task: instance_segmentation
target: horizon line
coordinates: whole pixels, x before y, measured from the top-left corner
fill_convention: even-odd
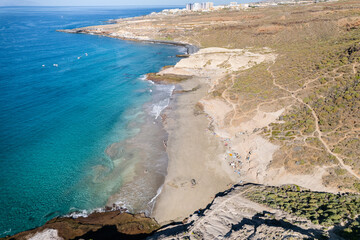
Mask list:
[[[183,6],[187,6],[185,5],[164,5],[156,4],[152,5],[134,4],[126,4],[122,5],[0,5],[0,7],[108,7],[125,6],[178,6],[176,7]]]

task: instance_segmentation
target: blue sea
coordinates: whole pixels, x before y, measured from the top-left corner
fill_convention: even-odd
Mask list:
[[[169,102],[173,86],[154,85],[150,82],[143,79],[144,74],[160,70],[162,66],[175,64],[179,60],[175,55],[184,52],[184,48],[166,45],[138,43],[92,35],[60,33],[54,30],[104,24],[106,20],[150,14],[154,11],[160,11],[164,8],[106,7],[0,7],[0,237],[36,227],[55,217],[72,213],[73,216],[82,215],[105,206],[120,206],[135,212],[142,211],[147,213],[151,212],[157,192],[163,183],[167,165],[167,157],[162,145],[166,138],[166,132],[162,129],[160,113]]]

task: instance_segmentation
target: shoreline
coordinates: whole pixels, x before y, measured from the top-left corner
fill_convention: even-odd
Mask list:
[[[115,198],[121,193],[121,189],[127,186],[123,186],[119,189],[120,191],[110,196],[107,203],[100,211],[106,210],[111,208],[112,210],[125,209],[130,212],[134,214],[140,213],[144,213],[148,216],[153,216],[154,212],[157,207],[157,203],[163,194],[166,182],[169,176],[168,169],[169,164],[171,161],[167,148],[165,146],[165,152],[167,156],[167,171],[161,184],[157,190],[155,194],[148,203],[148,205],[152,205],[150,211],[145,210],[137,211],[127,208],[127,204],[119,203]],[[186,43],[171,41],[148,39],[126,38],[113,36],[109,34],[104,34],[94,33],[90,31],[78,29],[66,29],[64,30],[56,30],[57,32],[61,32],[75,34],[85,34],[102,36],[107,37],[114,38],[125,41],[130,41],[143,43],[160,44],[177,46],[186,48],[186,54],[190,56],[195,53],[199,51],[198,47],[194,45]],[[160,119],[164,115],[168,115],[169,110],[174,113],[179,109],[174,110],[173,106],[179,96],[174,96],[178,94],[175,94],[178,86],[182,89],[187,86],[180,83],[176,84],[171,84],[175,86],[175,87],[171,94],[169,104],[163,109],[159,115]],[[160,123],[162,129],[166,132],[163,137],[164,139],[164,145],[168,140],[171,133],[166,128],[164,119],[159,121],[158,122],[156,117],[155,121]],[[230,184],[228,182],[225,186],[217,190],[213,191],[212,190],[208,197],[213,197],[217,192],[226,190]],[[110,148],[120,143],[114,143],[109,145],[105,151],[106,154],[111,158],[113,157],[107,152],[111,152]],[[99,209],[94,209],[96,210],[86,211],[86,215],[89,215],[95,212],[99,212]],[[204,119],[204,124],[208,126],[209,121],[206,119]],[[206,199],[201,205],[198,205],[199,208],[208,202]],[[157,85],[168,85],[170,84],[164,83],[154,83]],[[77,213],[69,213],[67,216],[77,215]],[[144,106],[143,106],[145,114],[152,114],[146,112]],[[183,57],[178,57],[180,62]],[[196,76],[192,76],[192,78],[188,80],[190,81]],[[138,134],[132,138],[136,138],[140,133]],[[144,81],[150,81],[145,78]],[[188,214],[183,215],[185,218]],[[143,172],[147,172],[146,168]],[[194,101],[194,106],[196,103]],[[150,103],[145,103],[146,105]],[[175,100],[172,98],[176,98]],[[126,187],[129,188],[130,186]],[[188,212],[191,213],[192,211]]]
[[[197,52],[200,48],[195,45],[194,45],[187,43],[172,41],[160,40],[150,39],[132,38],[128,38],[124,37],[114,36],[110,34],[100,33],[95,33],[89,30],[84,30],[80,28],[81,29],[60,29],[55,31],[59,32],[75,34],[82,34],[95,35],[113,38],[122,40],[127,41],[139,42],[157,44],[171,45],[175,46],[184,47],[187,49],[187,54],[191,55],[192,54]]]
[[[122,207],[133,213],[143,213],[148,217],[151,213],[155,200],[163,183],[166,174],[166,170],[168,159],[166,150],[162,144],[167,141],[168,135],[163,126],[161,115],[166,106],[166,102],[170,101],[174,87],[171,85],[160,85],[150,84],[155,86],[151,88],[152,96],[151,100],[145,103],[142,107],[142,122],[136,127],[139,131],[136,135],[121,142],[116,142],[112,144],[106,149],[106,153],[111,155],[115,152],[115,156],[111,156],[115,162],[118,158],[125,162],[124,167],[129,169],[130,174],[127,174],[123,183],[116,193],[112,194],[108,199],[106,206],[109,207],[113,206]],[[161,105],[165,103],[165,106]]]

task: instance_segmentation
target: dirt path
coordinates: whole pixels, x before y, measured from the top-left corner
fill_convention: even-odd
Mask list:
[[[271,74],[273,81],[273,85],[291,94],[291,97],[295,99],[297,101],[304,105],[309,109],[310,109],[315,120],[315,131],[314,137],[318,138],[319,140],[323,145],[326,151],[331,155],[335,157],[343,168],[356,178],[360,180],[360,176],[356,173],[354,172],[350,166],[345,165],[343,159],[336,154],[332,152],[330,148],[327,143],[323,140],[323,134],[320,129],[319,126],[319,120],[314,110],[310,105],[306,103],[300,98],[295,95],[295,94],[298,90],[294,91],[290,91],[287,89],[276,83],[276,79],[272,71],[270,70],[271,66],[270,65],[267,69],[267,71]],[[305,85],[305,88],[307,88],[307,85]]]

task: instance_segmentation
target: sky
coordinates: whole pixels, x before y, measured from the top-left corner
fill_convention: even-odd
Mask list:
[[[160,5],[167,6],[172,5],[181,6],[185,6],[186,3],[193,2],[204,2],[210,0],[0,0],[0,6],[100,6],[135,5]],[[215,5],[226,4],[235,0],[211,0]],[[242,0],[238,0],[238,3],[250,2],[255,0],[247,0],[249,1]]]

